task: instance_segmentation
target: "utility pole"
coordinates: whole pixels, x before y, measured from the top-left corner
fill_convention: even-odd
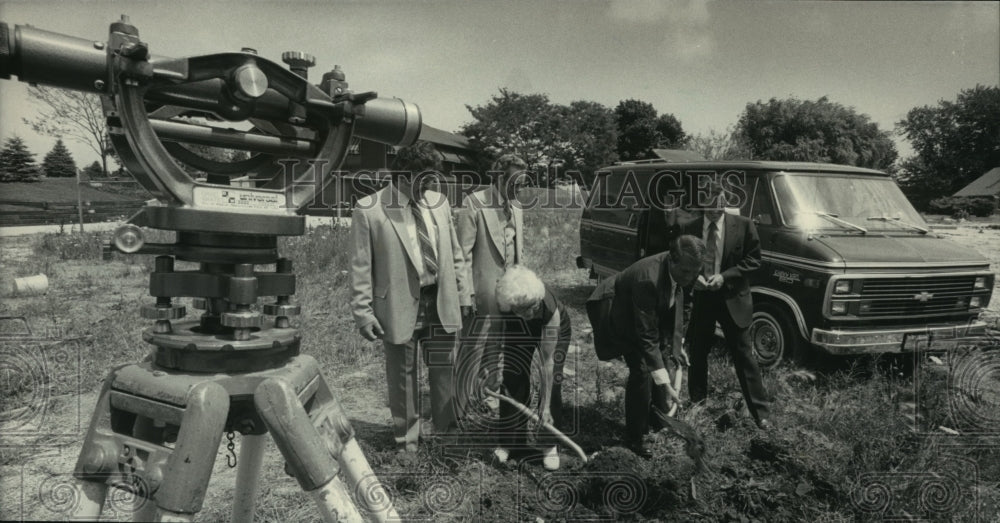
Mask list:
[[[78,167],[76,170],[77,200],[77,204],[80,232],[83,233],[84,231],[84,223],[82,207],[81,184],[81,171]]]

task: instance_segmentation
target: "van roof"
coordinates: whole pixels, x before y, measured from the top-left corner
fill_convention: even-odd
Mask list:
[[[804,172],[833,172],[841,174],[850,174],[888,176],[885,172],[866,168],[826,163],[740,160],[730,161],[704,161],[670,162],[659,160],[640,160],[633,162],[620,162],[602,169],[609,171],[620,171],[641,166],[645,168],[649,167],[673,170],[704,169],[737,170],[743,169],[748,170],[785,171]]]

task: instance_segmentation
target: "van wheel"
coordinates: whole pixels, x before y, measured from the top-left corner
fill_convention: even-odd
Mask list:
[[[799,335],[788,315],[778,307],[771,304],[762,304],[754,314],[749,330],[753,352],[760,368],[774,368],[785,358],[795,354],[799,345]]]

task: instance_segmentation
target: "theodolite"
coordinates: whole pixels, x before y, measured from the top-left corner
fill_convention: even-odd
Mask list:
[[[114,233],[114,244],[121,252],[157,255],[148,288],[155,302],[143,307],[140,316],[152,322],[142,336],[154,348],[144,361],[114,368],[105,380],[74,472],[79,501],[66,519],[98,519],[109,487],[127,487],[136,494],[136,520],[189,521],[201,510],[222,434],[242,434],[232,521],[251,521],[266,435],[270,434],[302,489],[313,497],[325,521],[399,518],[361,451],[348,420],[311,356],[300,354],[300,333],[290,321],[301,309],[291,302],[296,282],[292,261],[278,256],[278,237],[304,234],[306,218],[299,213],[322,190],[346,156],[353,136],[396,146],[413,144],[421,130],[421,117],[416,105],[348,90],[344,72],[338,67],[325,74],[318,85],[310,84],[306,71],[316,60],[302,52],[285,52],[282,57],[289,69],[259,56],[251,49],[177,59],[154,55],[125,15],[111,25],[107,41],[93,41],[22,26],[0,25],[0,77],[101,95],[112,143],[125,167],[156,199]],[[230,163],[206,159],[183,145],[195,144],[249,151],[249,159]],[[146,243],[142,227],[176,232],[175,244]],[[229,186],[229,179],[255,171],[251,187]],[[205,312],[189,320],[179,298],[193,298],[192,306]],[[247,131],[208,125],[204,122],[246,122]],[[181,164],[208,174],[207,181],[197,181]],[[178,260],[198,268],[178,271]],[[260,299],[273,297],[273,301],[256,308]]]

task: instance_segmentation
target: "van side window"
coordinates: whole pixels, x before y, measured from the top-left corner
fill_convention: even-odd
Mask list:
[[[761,177],[755,177],[754,182],[751,186],[752,200],[752,204],[750,218],[760,225],[773,225],[775,222],[773,205],[765,178]]]

